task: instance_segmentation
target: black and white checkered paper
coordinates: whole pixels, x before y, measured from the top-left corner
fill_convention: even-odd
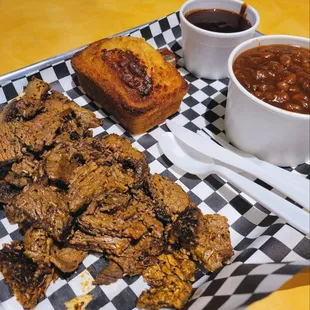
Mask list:
[[[206,274],[197,269],[192,298],[184,308],[193,310],[212,309],[230,310],[242,308],[276,290],[300,270],[309,265],[310,253],[310,241],[304,235],[267,210],[235,187],[216,175],[210,175],[202,178],[189,174],[172,164],[163,154],[157,144],[158,139],[169,130],[164,123],[144,134],[132,136],[112,117],[97,107],[96,103],[90,100],[79,85],[69,59],[65,59],[26,76],[20,69],[20,77],[1,86],[0,91],[0,105],[14,98],[21,92],[33,75],[51,84],[53,88],[65,94],[80,105],[95,112],[96,116],[104,119],[104,125],[94,130],[94,134],[100,137],[106,134],[115,133],[130,139],[133,146],[145,153],[152,173],[156,172],[168,177],[182,186],[196,205],[206,214],[218,213],[227,217],[230,225],[231,237],[235,253],[231,264],[212,274]],[[228,79],[216,80],[199,79],[189,73],[182,65],[182,42],[178,13],[175,13],[133,31],[130,35],[137,37],[143,37],[155,48],[168,47],[181,57],[178,63],[178,69],[190,85],[188,94],[184,97],[179,112],[169,118],[195,132],[204,127],[220,135],[225,134],[223,130]],[[46,296],[35,309],[40,310],[65,309],[64,302],[80,295],[91,294],[94,298],[86,309],[119,310],[134,310],[136,299],[147,286],[142,277],[126,277],[108,286],[93,286],[92,281],[107,262],[104,258],[91,253],[68,279],[59,279],[48,288]],[[0,247],[5,243],[22,238],[18,231],[17,225],[10,225],[2,209],[0,211]],[[22,310],[0,273],[0,306],[5,310]],[[310,178],[310,165],[306,163],[294,168],[286,168],[293,172]],[[276,193],[273,188],[259,180],[252,180]]]

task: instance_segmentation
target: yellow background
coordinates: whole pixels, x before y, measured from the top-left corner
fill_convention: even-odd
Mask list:
[[[180,8],[184,0],[178,0],[86,0],[0,0],[0,10],[1,14],[0,23],[0,75],[67,51],[112,34],[120,32],[166,15]],[[266,34],[288,34],[309,37],[309,0],[249,0],[248,3],[254,6],[259,12],[261,19],[261,23],[258,30]],[[263,300],[256,303],[248,308],[252,310],[264,309],[283,310],[298,309],[296,310],[310,309],[309,278],[309,270],[296,276],[279,290]]]
[[[184,0],[60,0],[0,0],[0,30],[1,34],[0,47],[1,54],[0,61],[0,75],[20,68],[33,63],[108,36],[161,17],[179,9]],[[309,36],[309,0],[249,0],[248,3],[254,6],[258,11],[261,17],[260,31],[266,34],[277,33],[305,36]]]

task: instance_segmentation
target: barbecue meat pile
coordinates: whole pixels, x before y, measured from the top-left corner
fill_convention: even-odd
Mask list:
[[[213,271],[227,263],[233,252],[226,218],[219,215],[203,215],[180,186],[157,174],[151,176],[145,155],[132,147],[129,141],[115,134],[107,135],[100,139],[92,137],[92,129],[101,124],[92,112],[82,108],[60,93],[51,90],[47,83],[34,78],[30,81],[23,94],[6,105],[0,113],[0,202],[10,223],[17,224],[24,235],[24,241],[14,241],[10,244],[5,244],[0,252],[0,271],[23,307],[32,309],[42,299],[49,284],[58,277],[63,277],[75,271],[90,251],[101,253],[110,261],[95,278],[94,285],[108,285],[125,276],[142,275],[150,286],[138,299],[137,306],[149,309],[158,309],[162,307],[181,309],[190,297],[197,263],[202,264],[208,271]]]

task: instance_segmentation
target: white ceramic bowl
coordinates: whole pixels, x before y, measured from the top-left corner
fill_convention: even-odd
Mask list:
[[[185,17],[186,13],[198,9],[223,9],[239,13],[243,2],[239,0],[191,0],[184,3],[180,10],[180,17],[182,34],[184,65],[188,70],[196,76],[209,79],[219,79],[227,77],[227,61],[230,54],[235,47],[241,43],[253,37],[260,21],[257,11],[252,6],[248,5],[245,12],[246,17],[253,27],[243,31],[232,33],[221,33],[209,31],[197,27],[188,21]]]
[[[242,43],[233,50],[228,59],[228,67],[230,82],[228,89],[226,113],[225,116],[225,130],[231,142],[243,151],[250,153],[261,159],[280,166],[295,166],[309,160],[310,146],[310,115],[300,114],[280,109],[262,101],[251,94],[240,84],[233,72],[233,63],[237,56],[249,49],[260,45],[281,44],[297,45],[298,46],[309,48],[310,40],[306,38],[283,35],[271,35],[254,38]]]

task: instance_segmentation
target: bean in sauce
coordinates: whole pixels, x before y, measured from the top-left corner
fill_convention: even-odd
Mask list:
[[[241,84],[253,95],[267,103],[279,108],[293,112],[305,114],[310,114],[310,49],[295,46],[278,44],[280,45],[268,45],[255,47],[244,52],[237,57],[233,64],[233,70],[236,77]]]

